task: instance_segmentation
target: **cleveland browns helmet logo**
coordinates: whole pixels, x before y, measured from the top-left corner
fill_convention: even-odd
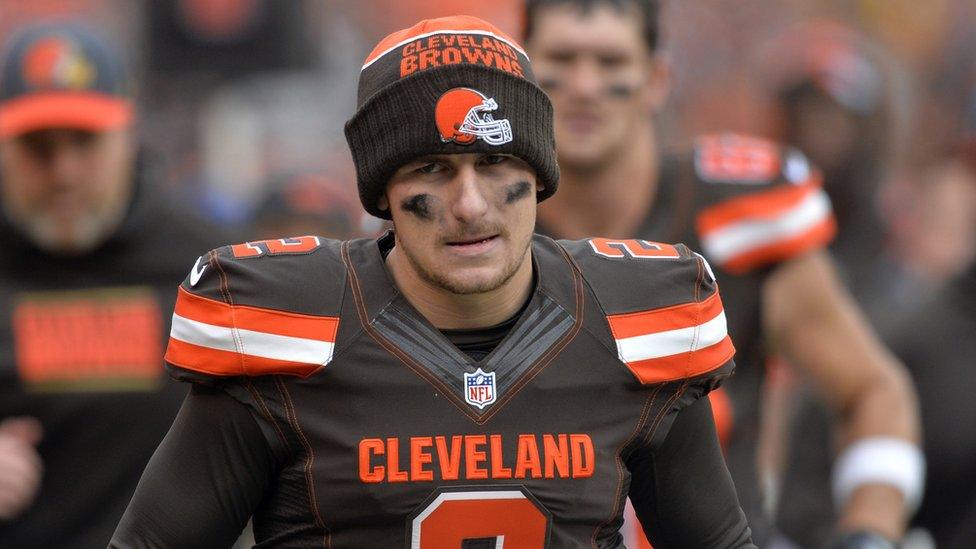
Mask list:
[[[479,138],[492,145],[501,145],[512,141],[513,136],[510,122],[506,119],[495,120],[491,112],[498,109],[498,104],[493,98],[489,98],[474,89],[460,87],[449,90],[440,96],[435,108],[435,120],[442,141],[467,145]]]
[[[68,40],[57,37],[43,39],[32,45],[30,50],[25,54],[23,68],[23,78],[31,87],[40,88],[87,89],[96,77],[96,70],[92,62],[86,58],[79,48]]]

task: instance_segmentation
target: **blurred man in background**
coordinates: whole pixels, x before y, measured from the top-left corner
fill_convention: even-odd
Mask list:
[[[829,197],[838,225],[838,236],[830,245],[832,255],[839,263],[848,286],[858,298],[861,294],[861,286],[872,287],[870,274],[883,247],[884,227],[878,213],[877,197],[880,186],[892,177],[896,167],[896,148],[902,145],[901,129],[895,111],[894,71],[886,69],[883,55],[867,39],[841,23],[825,20],[812,20],[793,25],[764,45],[758,70],[773,99],[777,126],[772,133],[775,138],[801,150],[823,174],[823,186]]]
[[[778,351],[811,376],[839,415],[845,449],[839,461],[834,489],[844,510],[837,536],[842,547],[888,547],[903,534],[908,509],[921,497],[923,458],[917,446],[918,420],[913,390],[903,369],[876,340],[838,279],[825,248],[835,233],[828,198],[820,188],[817,174],[798,151],[755,139],[725,135],[699,138],[691,155],[662,158],[657,151],[653,117],[666,101],[669,69],[658,50],[658,3],[654,1],[528,0],[526,15],[526,43],[541,85],[552,97],[563,189],[539,210],[539,231],[571,239],[592,233],[611,238],[640,238],[683,243],[705,252],[731,301],[728,320],[744,366],[729,386],[735,419],[727,457],[743,505],[760,541],[764,535],[761,499],[754,472],[762,369],[768,349]],[[884,469],[873,467],[880,459],[897,465]]]
[[[971,547],[976,537],[976,402],[976,377],[972,374],[976,351],[976,262],[974,258],[976,239],[976,155],[968,160],[956,159],[938,171],[937,194],[954,198],[950,206],[939,211],[952,221],[941,220],[936,226],[953,226],[957,231],[936,249],[953,253],[964,260],[962,272],[954,275],[935,297],[909,315],[903,317],[887,339],[899,357],[903,359],[915,381],[920,397],[925,447],[929,457],[926,495],[913,521],[939,549],[965,549]],[[927,254],[937,259],[937,254]]]
[[[112,51],[87,29],[64,23],[27,28],[11,38],[0,66],[0,385],[0,547],[104,547],[120,517],[143,468],[172,420],[186,391],[165,380],[161,348],[170,322],[162,313],[174,305],[176,286],[193,258],[227,237],[184,213],[154,186],[153,175],[134,138],[134,109],[122,63]]]
[[[972,331],[973,262],[976,257],[976,156],[968,149],[971,138],[964,140],[962,149],[932,163],[912,178],[914,183],[904,189],[904,210],[891,217],[892,233],[886,256],[877,262],[876,277],[883,280],[872,293],[879,312],[878,330],[900,358],[904,360],[918,388],[926,453],[928,457],[926,492],[905,547],[915,549],[935,547],[969,547],[976,534],[972,517],[976,517],[976,501],[974,497],[976,441],[967,434],[975,431],[965,423],[972,415],[973,376],[967,374],[972,364]],[[824,416],[808,401],[793,395],[792,404],[802,403],[791,439],[789,467],[785,468],[776,527],[789,541],[803,547],[822,546],[830,536],[829,525],[835,511],[823,481],[829,476],[829,445]]]

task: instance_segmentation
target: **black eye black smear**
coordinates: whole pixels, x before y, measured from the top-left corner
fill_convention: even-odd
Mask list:
[[[510,204],[522,199],[530,194],[533,185],[526,181],[520,181],[510,186],[506,191],[506,196],[505,200],[506,204]]]
[[[561,81],[557,79],[553,78],[540,78],[538,81],[539,86],[543,89],[552,91],[557,90],[561,87]]]
[[[410,212],[420,219],[424,220],[428,220],[432,219],[430,204],[430,196],[427,194],[418,194],[402,202],[400,207],[405,211]]]
[[[636,86],[628,83],[618,83],[614,84],[607,85],[606,91],[607,95],[614,97],[628,97],[636,92]]]
[[[637,86],[631,83],[612,83],[605,86],[603,90],[604,95],[617,98],[624,98],[629,97],[637,91]],[[557,91],[562,87],[563,83],[561,80],[554,78],[540,78],[538,81],[540,87],[547,91]]]

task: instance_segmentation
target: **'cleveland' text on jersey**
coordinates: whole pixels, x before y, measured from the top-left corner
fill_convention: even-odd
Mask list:
[[[481,547],[480,543],[504,539],[505,548],[619,547],[623,506],[636,473],[629,467],[663,443],[679,411],[694,402],[733,372],[733,350],[716,284],[705,260],[685,247],[642,241],[556,241],[536,235],[532,244],[536,289],[516,324],[491,353],[477,361],[460,351],[408,303],[389,278],[382,253],[393,237],[341,243],[313,236],[224,247],[209,253],[180,289],[166,358],[175,377],[223,389],[252,412],[269,443],[288,456],[253,518],[258,541],[324,547]]]

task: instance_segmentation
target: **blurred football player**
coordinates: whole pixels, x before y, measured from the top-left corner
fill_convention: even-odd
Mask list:
[[[810,376],[836,410],[844,448],[835,468],[835,494],[844,512],[838,527],[846,547],[867,543],[891,543],[902,535],[907,514],[921,497],[923,458],[918,446],[918,416],[913,389],[903,369],[873,335],[837,278],[825,248],[835,232],[835,223],[817,172],[798,151],[762,140],[736,135],[702,135],[688,154],[665,157],[658,152],[653,118],[668,97],[669,68],[659,48],[659,4],[653,0],[529,0],[526,5],[526,44],[540,83],[553,101],[562,187],[559,193],[540,207],[538,232],[569,239],[595,233],[618,239],[639,238],[649,246],[655,241],[680,242],[702,249],[734,305],[729,308],[729,326],[744,368],[728,386],[735,420],[726,456],[743,506],[760,541],[766,532],[755,467],[762,368],[768,351],[778,351]]]

